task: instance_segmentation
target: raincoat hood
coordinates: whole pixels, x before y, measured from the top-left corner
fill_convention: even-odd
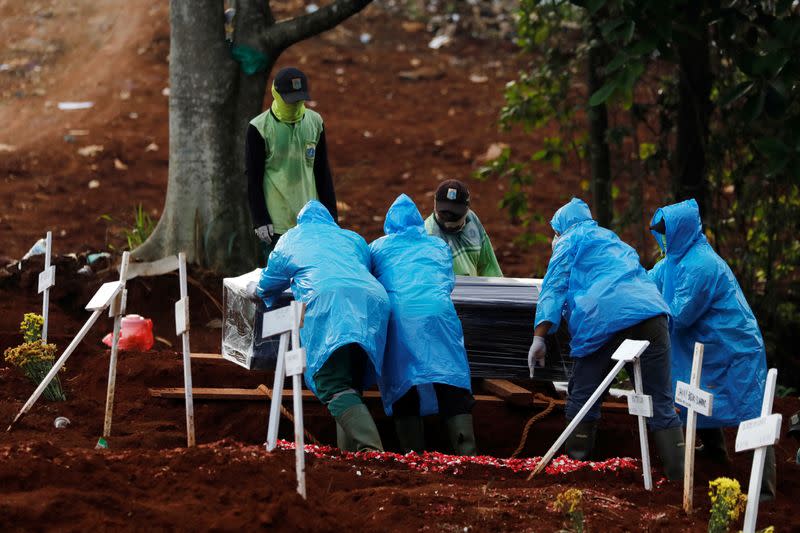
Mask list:
[[[385,234],[389,235],[403,232],[409,229],[415,229],[421,234],[425,234],[424,222],[418,209],[411,198],[405,194],[401,194],[397,198],[387,212],[384,227]]]
[[[318,200],[310,200],[301,210],[297,216],[297,224],[312,223],[321,223],[333,225],[337,225],[329,211]]]
[[[658,209],[651,220],[651,226],[663,219],[665,223],[666,231],[665,236],[651,230],[662,251],[667,254],[667,246],[672,257],[681,258],[691,246],[697,241],[705,238],[702,232],[702,225],[698,205],[693,198],[680,203],[669,205]]]
[[[470,390],[470,373],[464,344],[462,326],[450,296],[455,284],[452,255],[447,243],[438,237],[427,235],[421,215],[412,200],[406,194],[400,194],[387,213],[384,228],[386,235],[372,242],[369,247],[372,273],[388,294],[391,310],[386,337],[384,363],[379,381],[385,410],[389,416],[393,413],[392,405],[407,393],[411,387],[416,387],[420,398],[420,414],[424,416],[438,412],[438,404],[432,384],[437,383]]]
[[[572,227],[580,223],[588,221],[594,222],[589,207],[584,201],[574,197],[570,202],[566,204],[557,210],[550,222],[552,228],[561,236]]]

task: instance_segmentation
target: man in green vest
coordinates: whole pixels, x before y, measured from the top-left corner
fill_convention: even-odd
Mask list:
[[[453,270],[456,275],[473,276],[502,277],[503,275],[497,260],[489,238],[477,215],[469,209],[470,195],[467,186],[458,180],[446,180],[440,184],[435,194],[434,211],[425,221],[425,229],[428,234],[442,238],[450,247],[453,257]]]
[[[245,151],[249,206],[256,235],[262,243],[266,260],[282,234],[296,225],[297,214],[309,200],[319,200],[338,222],[336,200],[327,154],[327,145],[322,117],[316,112],[305,107],[305,101],[310,99],[307,78],[303,72],[293,66],[280,70],[275,77],[271,89],[273,100],[270,108],[251,120],[246,136]]]

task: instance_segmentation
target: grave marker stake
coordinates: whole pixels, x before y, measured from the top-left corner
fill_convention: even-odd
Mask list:
[[[92,314],[55,363],[20,410],[6,431],[10,432],[24,417],[32,407],[55,376],[61,369],[67,360],[86,335],[104,310],[122,289],[121,281],[104,283],[98,290],[85,308],[94,312]]]
[[[683,503],[684,511],[688,514],[692,514],[693,509],[694,470],[697,411],[690,406],[686,406],[688,410],[687,415],[686,435],[685,444],[684,486]],[[699,388],[700,386],[702,367],[704,352],[704,344],[699,343],[695,343],[692,367],[691,371],[690,384],[692,387]]]
[[[120,277],[121,289],[117,300],[112,302],[109,309],[109,316],[114,318],[112,344],[110,352],[108,380],[103,432],[102,436],[106,439],[110,437],[111,431],[114,398],[115,394],[116,375],[118,355],[118,348],[122,316],[125,312],[126,301],[127,297],[126,280],[126,276],[130,259],[130,252],[127,251],[123,253],[120,267]]]
[[[196,445],[192,390],[190,337],[189,302],[187,280],[186,255],[181,251],[178,255],[180,292],[181,300],[175,304],[176,322],[176,331],[182,340],[186,418],[187,436],[187,446],[192,447]]]
[[[759,425],[771,430],[775,433],[769,434],[770,444],[759,446],[755,448],[748,491],[746,510],[743,527],[743,533],[754,533],[756,528],[760,491],[762,482],[766,449],[767,445],[774,445],[778,440],[781,421],[781,414],[772,415],[773,404],[777,379],[777,369],[772,368],[768,371],[760,419],[754,419],[765,423]],[[737,440],[736,452],[749,448],[744,447],[739,437],[748,426],[748,422],[755,421],[745,421],[740,424]]]
[[[43,343],[47,343],[48,336],[49,314],[49,290],[55,283],[55,266],[51,266],[52,242],[52,232],[48,231],[46,237],[46,247],[44,268],[43,272],[39,274],[39,282],[38,291],[43,293],[43,324],[41,338]]]
[[[637,359],[649,346],[649,342],[626,339],[615,352],[612,356],[617,362],[609,373],[571,421],[566,428],[542,458],[528,478],[528,481],[543,471],[556,453],[604,392],[627,362]]]

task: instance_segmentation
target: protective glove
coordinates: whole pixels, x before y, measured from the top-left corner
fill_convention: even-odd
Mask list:
[[[258,283],[251,281],[246,285],[245,292],[246,297],[251,300],[256,302],[261,299],[258,293]]]
[[[546,347],[545,338],[540,336],[534,336],[533,342],[528,353],[528,362],[530,373],[530,377],[533,378],[534,374],[534,367],[545,367]]]
[[[270,245],[272,242],[272,238],[274,234],[273,226],[274,225],[270,224],[261,226],[255,229],[255,233],[259,239],[267,245]]]

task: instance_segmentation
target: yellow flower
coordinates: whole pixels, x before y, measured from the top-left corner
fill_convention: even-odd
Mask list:
[[[23,367],[30,364],[37,364],[43,362],[54,362],[57,346],[53,344],[45,344],[38,340],[31,342],[27,342],[12,348],[7,348],[4,352],[4,358],[9,364],[20,367]]]
[[[23,318],[23,320],[20,325],[20,330],[23,335],[25,342],[30,342],[42,339],[41,338],[44,321],[43,317],[35,313],[26,313]]]

